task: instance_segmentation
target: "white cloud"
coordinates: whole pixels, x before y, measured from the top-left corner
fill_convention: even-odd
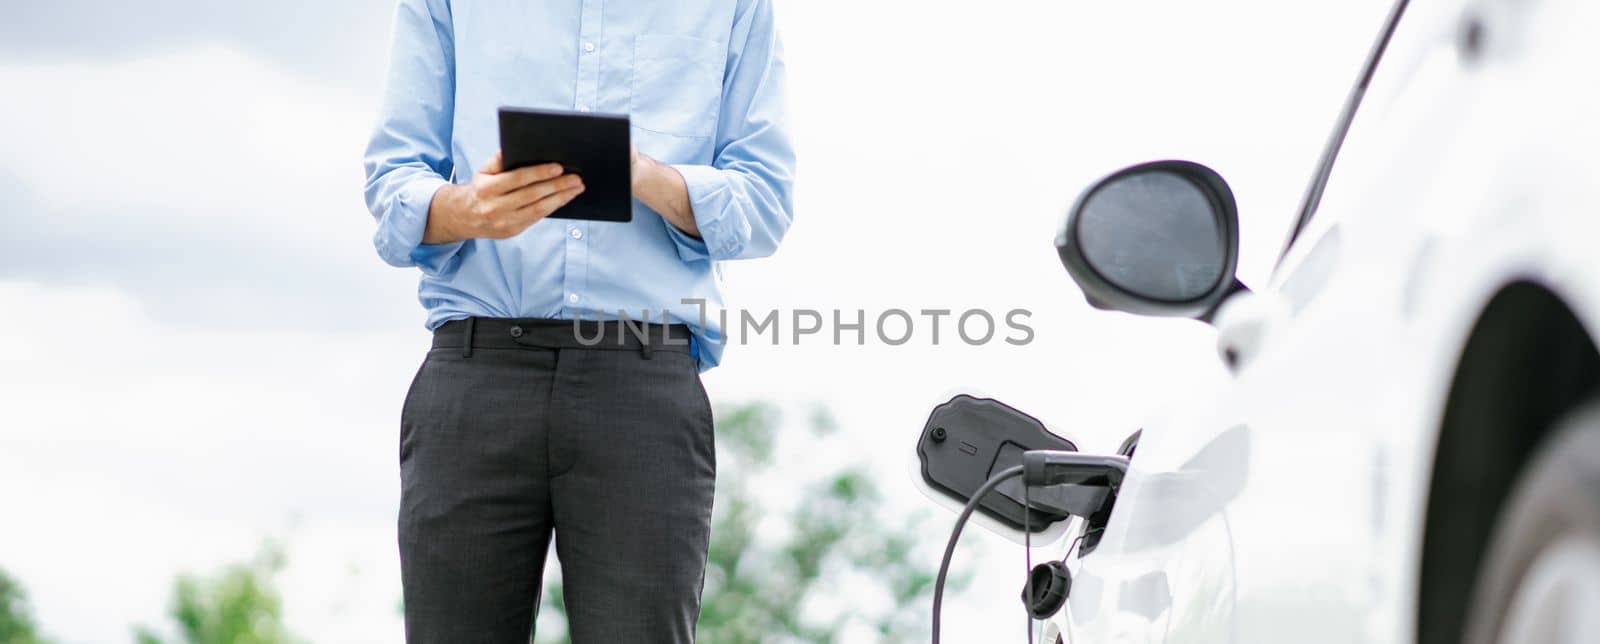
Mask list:
[[[372,224],[360,196],[360,156],[371,122],[370,98],[305,82],[271,65],[227,49],[208,48],[113,64],[50,63],[0,65],[0,85],[31,88],[24,98],[7,104],[0,135],[28,154],[0,159],[0,181],[21,201],[9,217],[26,235],[7,235],[0,243],[7,260],[0,275],[54,284],[113,285],[133,293],[168,321],[195,326],[349,328],[414,312],[411,277],[375,262],[370,243]]]
[[[319,82],[375,87],[375,74],[387,52],[381,45],[389,30],[393,0],[279,0],[270,3],[216,2],[208,0],[166,0],[143,3],[109,2],[105,0],[57,0],[20,6],[0,26],[0,60],[105,62],[162,55],[177,51],[216,46],[242,50]]]

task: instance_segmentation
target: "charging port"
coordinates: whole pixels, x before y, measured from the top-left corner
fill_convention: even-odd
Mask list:
[[[1024,452],[1036,450],[1077,451],[1076,444],[1048,431],[1040,421],[999,401],[962,394],[934,408],[925,426],[917,448],[923,479],[930,487],[964,504],[994,474],[1010,467],[1022,465]],[[1084,515],[1084,508],[1099,508],[1105,500],[1106,489],[1092,486],[1061,485],[1034,489],[1028,495],[1030,509],[1026,523],[1032,532],[1039,533],[1074,514]],[[1024,526],[1022,482],[1019,478],[1004,483],[980,503],[977,511],[1019,531]]]

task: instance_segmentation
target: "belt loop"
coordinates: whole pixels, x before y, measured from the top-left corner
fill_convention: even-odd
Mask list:
[[[471,358],[474,339],[475,323],[476,317],[468,317],[466,320],[466,326],[463,339],[462,358]]]
[[[640,339],[641,343],[640,350],[642,358],[646,360],[653,360],[653,333],[646,332]]]

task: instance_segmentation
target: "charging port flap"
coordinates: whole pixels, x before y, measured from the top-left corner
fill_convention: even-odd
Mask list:
[[[1049,431],[1040,421],[999,401],[962,394],[934,408],[924,428],[917,447],[923,482],[933,490],[959,503],[965,503],[993,474],[1022,463],[1023,452],[1034,450],[1078,451],[1074,443]],[[1059,485],[1030,490],[1027,523],[1032,534],[1043,533],[1074,515],[1086,516],[1104,503],[1108,491],[1103,487],[1076,485]],[[1023,527],[1024,510],[1022,480],[1018,477],[1005,482],[978,505],[979,513],[1020,534]]]

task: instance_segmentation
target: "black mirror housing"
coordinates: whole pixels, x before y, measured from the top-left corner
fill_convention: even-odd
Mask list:
[[[1179,159],[1143,163],[1118,171],[1098,181],[1080,195],[1069,212],[1055,242],[1062,263],[1093,307],[1150,316],[1185,317],[1208,321],[1224,299],[1245,287],[1235,279],[1238,253],[1238,213],[1232,190],[1219,174],[1204,165]]]

